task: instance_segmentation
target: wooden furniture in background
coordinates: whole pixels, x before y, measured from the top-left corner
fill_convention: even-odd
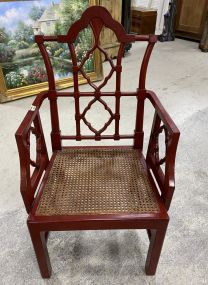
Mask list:
[[[137,34],[154,34],[155,32],[157,16],[157,10],[151,9],[142,8],[136,7],[132,7],[132,13],[131,28],[131,32],[133,32]]]
[[[208,13],[207,11],[207,15],[205,23],[203,32],[202,37],[200,42],[199,47],[203,52],[208,52]]]
[[[117,56],[119,45],[119,43],[114,32],[109,29],[106,28],[105,27],[101,33],[101,44],[104,49],[105,47],[105,49],[112,58],[114,58]],[[106,8],[111,14],[114,19],[120,23],[121,23],[122,11],[122,1],[120,0],[113,0],[115,1],[107,0],[99,0],[99,5],[100,5]],[[104,57],[102,55],[102,57],[104,61]]]
[[[201,38],[205,23],[206,15],[208,7],[208,0],[177,0],[176,24],[175,27],[175,35],[178,36],[190,39],[196,40],[200,40]]]
[[[147,68],[150,56],[157,39],[156,35],[130,35],[126,33],[122,25],[112,19],[110,14],[105,8],[98,6],[87,8],[80,20],[73,24],[66,35],[54,36],[36,36],[36,41],[39,47],[46,66],[49,82],[49,90],[38,95],[16,133],[16,139],[19,152],[21,171],[21,193],[29,216],[27,222],[42,277],[49,278],[51,274],[51,267],[46,244],[49,231],[94,230],[121,229],[146,229],[150,242],[146,263],[146,274],[155,275],[169,219],[168,212],[175,187],[174,169],[176,152],[179,136],[179,131],[153,91],[147,90],[145,84]],[[67,43],[71,53],[73,66],[74,92],[56,90],[54,75],[45,43],[49,41]],[[137,41],[147,41],[147,46],[141,67],[138,87],[135,92],[121,92],[121,83],[122,60],[125,44]],[[100,49],[111,66],[111,71],[100,85],[94,85],[84,71],[84,64],[94,49]],[[58,114],[60,106],[59,101],[61,97],[74,99],[75,105],[75,134],[66,135],[61,133]],[[135,111],[136,123],[132,128],[133,132],[121,135],[120,126],[121,110],[120,105],[123,97],[134,97],[137,107]],[[90,24],[95,38],[94,45],[78,65],[74,45],[78,33]],[[116,63],[108,55],[99,45],[99,38],[104,25],[115,32],[120,43]],[[51,121],[52,126],[51,139],[53,154],[49,161],[39,110],[44,100],[50,103]],[[144,105],[146,100],[150,101],[155,111],[146,159],[142,151],[144,134],[143,129]],[[100,130],[95,127],[96,122],[90,124],[87,113],[94,104],[101,104],[110,117]],[[116,141],[128,139],[133,139],[133,146],[118,146],[93,147],[93,141],[110,140]],[[71,140],[81,141],[86,140],[91,141],[88,147],[62,147],[62,142]],[[86,78],[88,83],[94,91],[81,92],[78,83],[78,77],[80,73]],[[102,89],[114,73],[116,77],[115,89],[110,92],[103,92]],[[31,160],[30,147],[30,135],[36,136],[36,160]],[[160,133],[164,133],[165,139],[165,156],[161,159],[159,140]],[[113,108],[106,103],[105,98],[114,98],[115,102]],[[83,123],[87,126],[93,135],[83,134]],[[89,98],[89,102],[84,109],[79,107],[84,102]],[[112,133],[103,133],[113,123]],[[34,170],[31,174],[31,166]]]

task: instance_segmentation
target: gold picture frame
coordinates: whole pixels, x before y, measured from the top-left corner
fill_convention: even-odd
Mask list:
[[[0,61],[0,103],[2,103],[18,99],[23,98],[34,95],[36,95],[42,91],[44,91],[48,89],[48,82],[35,83],[35,84],[28,85],[16,88],[10,88],[12,89],[7,88],[7,86],[3,72],[2,67]],[[94,57],[93,66],[94,64],[94,70],[91,72],[87,72],[88,75],[92,81],[97,81],[102,79],[103,77],[102,63],[101,56],[99,52],[95,52]],[[62,89],[70,87],[74,86],[73,85],[73,78],[71,77],[67,77],[60,79],[56,80],[56,83],[57,89]],[[89,6],[95,5],[99,4],[99,0],[88,0],[89,2]],[[86,83],[86,79],[84,79],[80,74],[79,79],[79,84],[83,84]],[[15,1],[11,0],[7,1],[3,1],[0,0],[0,5],[1,3],[2,2],[24,2],[22,1]],[[56,0],[59,1],[63,1],[61,0]],[[29,1],[31,0],[27,0],[25,1]]]

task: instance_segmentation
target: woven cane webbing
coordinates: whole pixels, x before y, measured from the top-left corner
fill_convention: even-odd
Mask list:
[[[36,211],[37,216],[61,215],[98,214],[133,213],[155,213],[159,212],[159,207],[148,179],[147,174],[140,160],[138,152],[132,149],[108,149],[74,149],[58,151],[47,182]]]

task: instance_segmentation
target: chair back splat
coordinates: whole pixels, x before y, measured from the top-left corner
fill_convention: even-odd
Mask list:
[[[39,47],[44,60],[48,76],[49,87],[48,96],[50,103],[52,131],[51,136],[53,150],[60,150],[62,147],[62,140],[69,140],[74,139],[78,141],[86,139],[91,139],[99,141],[103,139],[111,139],[115,140],[126,139],[134,139],[134,147],[140,149],[143,147],[143,127],[144,101],[146,97],[146,93],[145,84],[147,68],[150,56],[155,43],[158,38],[154,35],[130,35],[126,33],[122,25],[114,20],[108,10],[102,7],[94,6],[87,9],[83,14],[80,20],[74,23],[70,28],[67,35],[49,36],[38,35],[34,37]],[[54,74],[50,58],[44,43],[50,41],[54,41],[67,44],[71,55],[72,63],[74,90],[73,92],[61,92],[56,90]],[[138,89],[134,92],[129,93],[121,91],[122,56],[123,58],[125,44],[136,41],[147,41],[148,43],[144,57],[141,65]],[[71,136],[65,135],[61,135],[59,124],[59,120],[57,102],[57,97],[73,97],[75,101],[76,134]],[[138,100],[136,116],[136,124],[134,133],[121,135],[119,123],[120,119],[120,100],[121,96],[136,96]],[[104,55],[105,60],[110,63],[111,69],[109,73],[104,79],[102,83],[98,86],[94,84],[84,70],[84,66],[86,62],[90,57],[97,50]],[[111,29],[115,34],[120,44],[118,51],[116,62],[111,59],[106,51],[101,47],[99,39],[103,26]],[[85,115],[90,109],[95,102],[101,103],[111,116],[105,125],[99,130],[95,129],[88,121]],[[90,25],[94,38],[93,46],[88,51],[79,64],[75,51],[75,42],[79,33]],[[107,83],[114,73],[116,73],[116,87],[114,92],[102,92],[102,89]],[[79,88],[78,79],[81,74],[94,91],[92,92],[80,92]],[[82,113],[80,110],[80,97],[92,97],[92,99]],[[111,96],[115,97],[115,107],[113,111],[102,98],[105,96]],[[84,122],[94,135],[81,135],[81,122]],[[114,134],[109,135],[103,134],[112,122],[115,122]]]

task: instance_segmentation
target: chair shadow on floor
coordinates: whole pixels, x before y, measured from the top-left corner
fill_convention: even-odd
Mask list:
[[[122,276],[134,274],[144,276],[146,276],[144,270],[140,265],[145,263],[145,252],[140,249],[145,247],[148,248],[147,244],[144,245],[144,241],[140,237],[136,230],[124,231],[93,231],[59,232],[51,233],[48,242],[48,248],[50,256],[54,263],[54,277],[58,271],[65,272],[73,276],[79,272],[79,276],[87,276],[89,277],[93,275],[100,276],[104,276],[108,273],[108,277],[115,277],[122,272]]]

